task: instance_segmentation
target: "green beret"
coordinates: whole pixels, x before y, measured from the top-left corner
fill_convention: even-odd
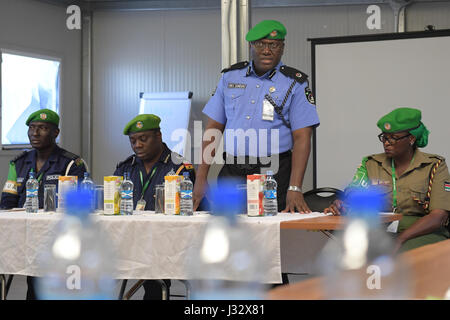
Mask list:
[[[421,111],[416,109],[410,108],[398,108],[384,116],[377,122],[377,126],[383,131],[381,132],[392,133],[413,129],[419,127],[421,123]]]
[[[246,40],[250,42],[250,41],[254,41],[265,38],[268,39],[275,39],[284,40],[287,31],[283,24],[277,21],[273,20],[263,20],[256,25],[251,29],[248,32],[246,36]]]
[[[60,119],[57,113],[51,110],[47,109],[41,109],[39,110],[34,112],[30,115],[26,121],[26,125],[29,126],[29,123],[32,122],[36,121],[43,122],[47,122],[55,124],[57,126],[59,126],[59,121]]]
[[[161,120],[159,117],[153,114],[140,114],[131,120],[125,127],[122,134],[126,135],[137,132],[145,131],[155,129],[159,129],[160,127],[159,125]]]

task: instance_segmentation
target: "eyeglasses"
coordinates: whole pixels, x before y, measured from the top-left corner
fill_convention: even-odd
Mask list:
[[[383,133],[382,133],[378,135],[379,140],[383,143],[386,143],[384,142],[388,141],[390,145],[394,145],[397,141],[407,137],[411,135],[410,134],[404,135],[406,136],[398,137],[394,137],[392,136],[388,137]]]
[[[257,50],[262,50],[267,47],[269,50],[273,51],[278,50],[282,47],[284,43],[280,41],[272,42],[265,42],[259,41],[255,41],[251,43]]]

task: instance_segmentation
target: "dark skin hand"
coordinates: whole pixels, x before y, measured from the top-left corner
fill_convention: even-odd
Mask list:
[[[292,156],[292,166],[289,185],[298,186],[302,186],[305,171],[310,151],[312,129],[311,127],[307,127],[296,130],[292,133],[294,142]],[[288,191],[286,197],[286,208],[281,212],[289,212],[294,213],[296,210],[301,213],[310,213],[311,211],[305,201],[302,193],[295,191]]]

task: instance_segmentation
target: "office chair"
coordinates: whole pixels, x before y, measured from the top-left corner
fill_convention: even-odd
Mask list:
[[[329,187],[319,188],[313,189],[308,191],[303,194],[305,201],[313,212],[323,212],[325,208],[329,207],[332,202],[337,199],[343,196],[344,192],[338,189]],[[319,194],[330,194],[325,197]]]

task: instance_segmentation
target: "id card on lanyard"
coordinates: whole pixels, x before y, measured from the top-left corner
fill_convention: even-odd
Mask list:
[[[140,175],[141,186],[143,186],[142,189],[140,200],[137,202],[136,209],[138,211],[142,211],[144,210],[146,205],[146,201],[144,199],[144,195],[150,183],[150,182],[156,171],[157,167],[154,167],[149,178],[144,185],[143,179],[143,175],[141,170],[139,171]]]

